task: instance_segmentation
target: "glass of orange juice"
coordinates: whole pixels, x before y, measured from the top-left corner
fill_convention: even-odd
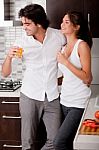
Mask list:
[[[19,47],[16,52],[16,56],[20,58],[22,57],[23,49],[24,48]]]

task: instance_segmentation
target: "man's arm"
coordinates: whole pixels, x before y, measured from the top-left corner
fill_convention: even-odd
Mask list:
[[[3,64],[2,65],[2,73],[1,71],[2,75],[2,76],[6,77],[9,76],[12,70],[12,64],[11,66],[12,62],[12,58],[7,55],[7,56]]]
[[[6,77],[9,76],[12,70],[12,59],[16,57],[16,55],[17,47],[12,47],[9,51],[2,65],[2,71],[1,69],[2,76]]]

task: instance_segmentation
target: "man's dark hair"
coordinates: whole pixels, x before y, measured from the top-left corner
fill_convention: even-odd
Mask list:
[[[49,25],[49,19],[48,21],[47,16],[44,9],[41,5],[35,4],[32,4],[28,5],[23,8],[19,11],[19,17],[25,17],[33,21],[36,25],[39,24],[45,29],[47,29]]]

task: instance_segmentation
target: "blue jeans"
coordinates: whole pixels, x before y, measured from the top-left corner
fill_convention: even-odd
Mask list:
[[[54,141],[55,150],[73,150],[73,141],[78,127],[83,113],[84,109],[80,108],[66,107],[62,105],[62,109],[64,117],[64,120],[58,132]]]

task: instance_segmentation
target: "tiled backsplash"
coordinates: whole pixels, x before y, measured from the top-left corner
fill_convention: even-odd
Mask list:
[[[16,39],[22,35],[23,31],[21,26],[17,26],[19,27],[7,27],[3,28],[3,27],[1,28],[0,26],[0,69],[1,67],[1,66],[4,60],[9,49],[13,44]],[[32,3],[36,3],[41,4],[46,10],[45,6],[46,8],[45,0],[10,0],[10,13],[11,19],[15,18],[15,20],[18,20],[18,11],[19,11],[21,7],[23,7],[27,4]],[[9,77],[5,78],[1,76],[1,72],[0,75],[0,81],[1,79],[3,80],[7,79],[7,80],[11,79],[16,80],[21,80],[22,78],[25,67],[22,64],[21,59],[16,59],[16,61],[14,61],[13,65],[13,69],[11,75]]]
[[[10,27],[6,28],[0,28],[0,64],[1,66],[7,54],[9,49],[13,44],[16,39],[22,35],[22,31],[23,33],[22,27]],[[13,64],[13,68],[12,66],[13,69],[11,74],[7,79],[7,80],[11,79],[16,80],[21,80],[22,78],[22,72],[23,68],[22,64],[21,59],[16,59]],[[0,78],[2,79],[6,79],[4,78],[3,78],[0,74]]]

